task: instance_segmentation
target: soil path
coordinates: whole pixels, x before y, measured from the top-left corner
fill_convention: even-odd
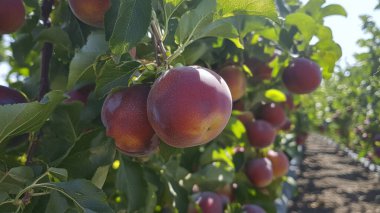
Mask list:
[[[335,146],[328,144],[324,138],[317,135],[311,135],[306,144],[306,150],[303,163],[301,167],[301,173],[297,181],[298,187],[298,194],[289,210],[290,213],[327,213],[332,212],[343,213],[347,212],[358,213],[380,213],[380,180],[379,175],[374,172],[369,172],[362,166],[347,156],[342,151],[338,151]]]

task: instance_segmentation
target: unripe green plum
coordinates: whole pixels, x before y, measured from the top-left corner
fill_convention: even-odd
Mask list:
[[[277,178],[283,176],[287,174],[289,169],[289,160],[287,156],[281,151],[277,152],[272,150],[269,150],[267,154],[267,158],[271,161],[272,165],[273,173],[274,177]]]
[[[274,141],[276,136],[276,131],[272,126],[271,124],[263,120],[257,120],[246,123],[245,124],[248,138],[249,142],[253,147],[260,148],[264,148],[271,145]]]
[[[3,34],[13,33],[14,32],[21,28],[25,21],[25,9],[22,0],[0,0],[0,35]]]
[[[158,139],[154,139],[154,131],[149,122],[147,116],[147,98],[150,90],[150,86],[140,85],[134,85],[136,86],[129,87],[108,95],[103,105],[101,115],[103,124],[106,128],[108,136],[113,138],[118,149],[127,155],[134,156],[143,156],[149,154],[157,148],[159,143]]]
[[[272,163],[271,162],[268,158],[260,158],[256,159],[253,159],[249,160],[246,164],[246,168],[245,172],[248,178],[252,184],[254,186],[260,188],[268,186],[272,181],[273,177]]]
[[[286,88],[291,92],[297,94],[307,94],[312,92],[318,88],[322,80],[322,76],[320,68],[317,64],[310,60],[305,58],[298,58],[294,59],[284,71],[282,77],[283,82]]]
[[[91,26],[100,28],[104,28],[104,16],[107,11],[110,7],[111,6],[110,1],[111,0],[69,0],[69,5],[72,11],[77,18],[84,23],[85,23]]]
[[[244,73],[240,67],[233,65],[228,65],[230,66],[223,67],[219,72],[220,76],[225,80],[231,92],[232,100],[235,101],[243,97],[247,86],[245,74]]]
[[[191,147],[207,143],[219,135],[226,126],[231,115],[232,105],[231,93],[225,81],[216,73],[208,69],[197,66],[188,66],[184,67],[174,68],[167,71],[159,78],[154,83],[148,97],[148,118],[157,135],[167,144],[179,148]]]

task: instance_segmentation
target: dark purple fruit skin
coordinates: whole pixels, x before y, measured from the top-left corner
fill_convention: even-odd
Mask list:
[[[375,141],[380,141],[380,134],[378,133],[374,135],[373,140],[373,141],[377,142]]]
[[[310,60],[305,58],[298,58],[294,59],[284,71],[282,77],[283,82],[286,88],[291,92],[297,94],[307,94],[312,92],[317,89],[321,82],[322,76],[320,68],[317,64]]]
[[[248,204],[250,205],[245,205],[242,207],[243,213],[266,213],[266,211],[259,206],[258,205]]]
[[[195,202],[199,207],[202,211],[198,211],[196,207],[192,206],[191,205],[187,213],[222,213],[224,212],[223,207],[223,202],[220,196],[217,194],[213,192],[202,192],[195,198]]]
[[[85,104],[87,103],[89,94],[94,90],[95,86],[94,84],[88,84],[90,85],[86,85],[77,89],[75,89],[71,91],[68,93],[66,94],[70,97],[63,102],[65,103],[71,103],[77,101],[79,101]]]
[[[260,106],[255,114],[257,119],[261,119],[266,121],[270,123],[274,128],[278,129],[282,127],[286,121],[286,114],[284,110],[280,105],[272,103],[267,103],[265,104]]]
[[[260,188],[268,186],[272,181],[273,177],[272,163],[271,162],[268,158],[259,158],[257,159],[250,159],[246,164],[246,168],[245,172],[248,178],[252,184],[254,186]]]
[[[380,158],[380,147],[376,147],[374,150],[374,153],[377,158]]]
[[[263,148],[271,145],[274,141],[276,137],[276,131],[272,126],[271,124],[263,120],[257,120],[246,123],[245,123],[248,139],[250,144],[254,147],[259,148]]]
[[[101,118],[103,123],[106,128],[106,135],[114,139],[117,148],[123,153],[130,156],[145,156],[156,150],[159,144],[159,141],[154,132],[147,118],[147,98],[151,87],[144,85],[136,85],[123,89],[108,95],[104,102],[101,113]]]
[[[248,58],[245,60],[245,64],[249,67],[253,74],[254,79],[255,78],[257,78],[260,80],[270,80],[272,77],[273,68],[269,67],[268,64],[270,62],[265,62],[260,60],[256,58]]]
[[[205,144],[216,138],[223,130],[226,126],[230,118],[232,109],[232,100],[231,93],[226,82],[218,74],[211,70],[198,66],[187,66],[185,67],[179,67],[171,69],[162,74],[154,83],[148,97],[147,105],[148,117],[150,123],[158,136],[168,145],[179,148],[186,148]]]
[[[14,32],[21,28],[25,21],[25,9],[22,0],[0,0],[0,35],[3,34],[13,33]]]
[[[0,84],[0,105],[13,104],[22,103],[26,103],[27,101],[26,97],[16,90],[8,87],[2,86]]]

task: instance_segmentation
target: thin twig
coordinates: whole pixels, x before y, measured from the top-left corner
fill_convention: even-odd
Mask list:
[[[151,30],[154,44],[155,56],[157,66],[160,66],[161,65],[161,61],[159,56],[160,52],[158,48],[159,44],[158,46],[158,42],[153,32],[154,32],[153,29],[153,24],[151,24]]]
[[[158,54],[156,53],[160,53],[161,57],[162,57],[163,61],[165,67],[168,68],[167,53],[166,49],[163,43],[161,30],[155,13],[153,10],[153,18],[151,24],[151,30],[153,38],[154,44],[155,42],[156,55],[156,59],[158,58]],[[158,59],[157,61],[157,65],[160,66],[161,64],[161,63]]]
[[[165,61],[167,60],[166,49],[164,45],[162,40],[162,36],[160,30],[155,22],[153,25],[152,23],[152,29],[156,37],[157,43],[158,43],[158,47],[159,47],[162,54],[162,56]]]

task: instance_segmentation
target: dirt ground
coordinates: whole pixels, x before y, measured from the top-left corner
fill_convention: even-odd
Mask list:
[[[329,145],[325,139],[317,135],[313,135],[308,138],[306,145],[306,150],[303,163],[301,167],[301,173],[297,181],[298,187],[298,195],[291,204],[288,212],[293,213],[327,213],[331,212],[344,213],[348,212],[357,213],[380,213],[380,176],[374,172],[367,171],[363,166],[351,159],[342,152],[337,150],[335,146]]]

